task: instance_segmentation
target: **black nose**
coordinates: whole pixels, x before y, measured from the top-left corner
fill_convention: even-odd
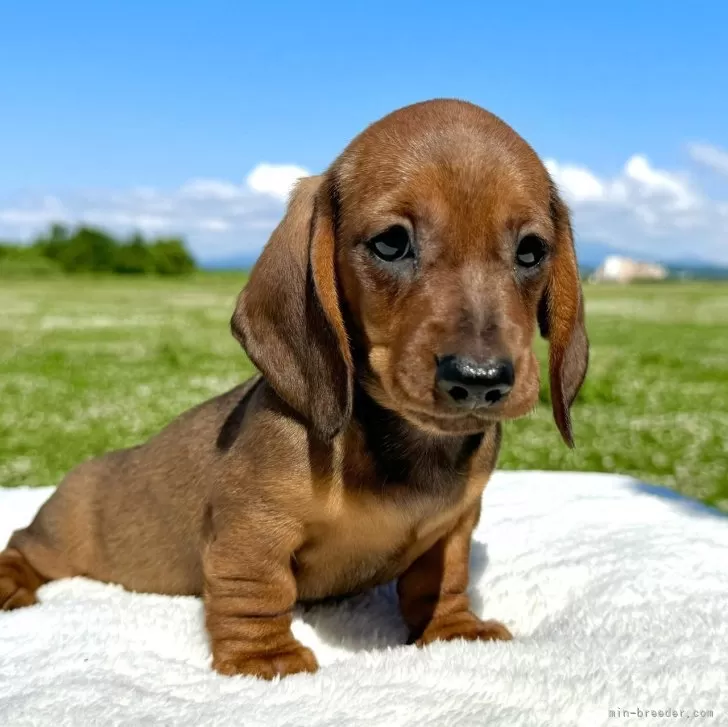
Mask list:
[[[451,402],[462,408],[486,407],[496,404],[507,396],[513,386],[515,373],[512,362],[507,359],[491,359],[481,362],[476,362],[470,359],[452,355],[447,355],[438,360],[436,376],[438,387],[447,395]]]

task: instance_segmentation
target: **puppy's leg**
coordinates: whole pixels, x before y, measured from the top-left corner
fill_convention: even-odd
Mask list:
[[[0,553],[0,611],[5,611],[32,605],[37,603],[36,594],[37,589],[46,581],[30,564],[23,554],[15,548],[9,548]]]
[[[87,551],[91,546],[88,536],[89,528],[86,512],[88,498],[84,496],[85,474],[89,467],[86,463],[69,474],[41,507],[29,525],[13,533],[4,551],[0,552],[0,610],[8,610],[37,603],[35,592],[42,585],[50,581],[80,575],[84,572],[77,564],[87,564]]]
[[[299,672],[314,672],[318,667],[314,654],[297,641],[291,632],[292,612],[297,600],[297,588],[292,566],[292,556],[298,544],[294,530],[280,523],[266,522],[262,519],[254,524],[239,521],[216,537],[207,547],[203,563],[205,582],[204,595],[207,627],[211,641],[214,670],[226,675],[245,674],[269,679]]]
[[[513,637],[504,625],[494,620],[483,621],[471,612],[467,591],[469,571],[469,561],[472,533],[479,519],[480,509],[479,504],[459,521],[456,528],[415,561],[399,579],[397,589],[403,616],[410,630],[410,641],[420,646],[439,640],[509,640]]]

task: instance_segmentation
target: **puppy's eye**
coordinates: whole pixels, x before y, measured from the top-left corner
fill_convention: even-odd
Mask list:
[[[386,262],[394,262],[402,260],[409,257],[413,257],[413,253],[408,230],[404,227],[400,225],[395,225],[371,239],[368,244],[370,249],[377,257]]]
[[[524,268],[533,268],[539,265],[546,255],[547,250],[545,242],[536,235],[527,235],[519,243],[516,253],[516,260],[518,265]]]

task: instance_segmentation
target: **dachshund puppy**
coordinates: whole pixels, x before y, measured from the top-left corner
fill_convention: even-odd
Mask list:
[[[526,415],[538,400],[539,370],[532,348],[537,326],[549,342],[550,387],[554,420],[565,442],[573,446],[569,409],[585,377],[588,356],[581,288],[568,211],[537,154],[508,125],[482,108],[458,100],[432,100],[396,110],[359,134],[324,174],[300,181],[237,302],[230,327],[261,375],[184,413],[144,444],[87,461],[70,472],[27,528],[15,532],[0,559],[0,609],[33,605],[37,588],[48,580],[79,576],[120,584],[132,591],[203,596],[214,670],[267,678],[317,670],[314,654],[295,639],[290,628],[294,604],[355,593],[395,579],[404,620],[416,645],[451,639],[508,640],[511,633],[497,621],[479,619],[470,609],[467,591],[471,536],[479,518],[482,492],[496,463],[503,421]]]

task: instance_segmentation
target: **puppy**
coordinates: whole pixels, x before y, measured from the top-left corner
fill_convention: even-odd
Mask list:
[[[456,100],[435,100],[407,106],[379,120],[354,139],[324,175],[302,179],[239,297],[231,322],[232,332],[262,374],[186,412],[144,444],[93,459],[71,471],[27,528],[15,532],[0,559],[0,609],[35,604],[35,590],[46,581],[79,575],[120,584],[133,591],[203,596],[214,670],[267,678],[317,669],[315,656],[295,639],[290,628],[294,604],[354,593],[396,579],[402,614],[416,645],[451,639],[508,640],[511,633],[497,621],[482,621],[470,609],[467,593],[471,535],[479,519],[481,495],[497,460],[503,422],[529,413],[538,400],[539,370],[532,348],[537,326],[549,342],[550,386],[555,423],[567,444],[573,445],[569,411],[587,370],[588,354],[581,289],[568,212],[538,156],[509,126],[480,107]]]

